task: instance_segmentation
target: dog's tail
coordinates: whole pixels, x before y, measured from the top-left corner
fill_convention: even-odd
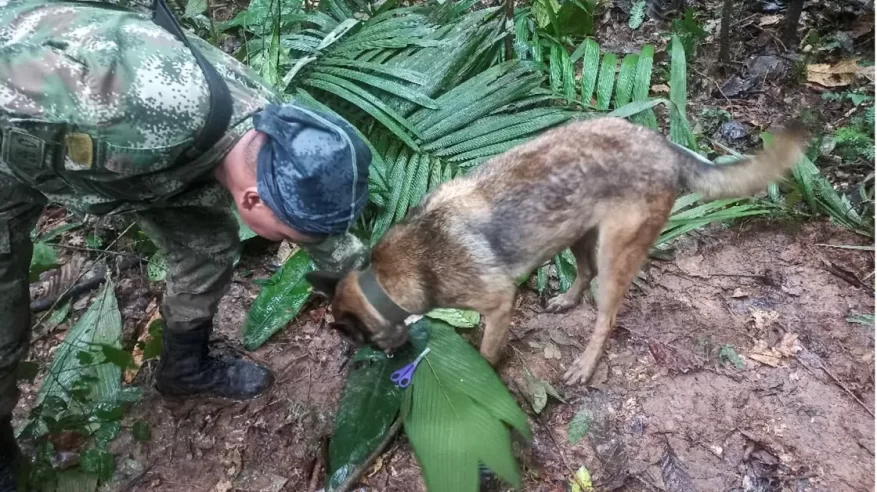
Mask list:
[[[681,170],[681,182],[689,189],[699,194],[705,199],[733,198],[753,195],[783,177],[787,171],[797,163],[806,145],[808,133],[805,127],[797,122],[793,122],[782,131],[774,136],[772,144],[754,156],[724,165],[714,165],[684,148],[686,158]]]

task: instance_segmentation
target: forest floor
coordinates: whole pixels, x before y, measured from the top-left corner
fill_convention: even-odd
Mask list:
[[[592,473],[597,490],[651,491],[672,490],[662,480],[661,466],[682,466],[701,491],[853,491],[874,490],[874,324],[855,323],[855,315],[874,314],[874,251],[836,248],[874,243],[826,220],[795,221],[763,218],[704,228],[675,241],[673,259],[647,263],[642,287],[628,291],[605,355],[591,386],[565,387],[561,377],[587,342],[596,316],[591,300],[560,316],[542,313],[545,300],[532,289],[522,289],[499,374],[529,416],[535,439],[528,445],[515,445],[527,492],[564,491],[572,472],[584,464]],[[141,443],[124,432],[112,445],[118,471],[112,490],[214,492],[319,490],[323,485],[325,448],[353,349],[325,324],[326,303],[315,299],[280,333],[249,356],[273,369],[278,381],[267,395],[248,403],[197,401],[179,404],[163,400],[148,384],[154,365],[147,365],[136,378],[147,394],[124,419],[150,423],[152,439]],[[722,94],[736,88],[716,71],[717,34],[705,40],[691,68],[689,114],[699,130],[741,152],[759,147],[758,131],[767,124],[805,113],[818,114],[828,127],[842,125],[849,107],[821,95],[827,90],[795,78],[795,63],[777,51],[781,20],[763,4],[750,2],[734,21],[731,53],[744,74],[765,62],[778,71],[744,94]],[[260,288],[253,280],[268,277],[276,243],[247,249],[228,294],[221,303],[214,337],[236,346],[245,315]],[[396,439],[362,478],[360,491],[425,491],[417,462],[404,438]],[[656,66],[666,62],[666,43],[651,20],[635,31],[628,27],[623,5],[607,10],[598,27],[597,40],[607,52],[636,52],[646,41],[656,46]],[[145,267],[116,280],[119,303],[127,331],[147,320],[161,294],[161,285],[148,280]],[[843,28],[855,54],[873,61],[874,15],[871,11]],[[551,398],[542,412],[534,413],[525,390],[524,368],[559,389],[564,401]],[[34,342],[29,359],[46,365],[68,327],[64,324]],[[860,182],[862,173],[826,158],[817,163],[840,189]],[[806,8],[801,33],[829,19],[844,19],[843,6]],[[587,436],[572,445],[567,438],[567,425],[580,410],[591,416]],[[708,32],[717,33],[720,5],[714,1],[698,8]],[[23,387],[24,398],[15,415],[20,422],[33,402],[40,379]],[[48,215],[62,221],[63,212],[49,209]]]

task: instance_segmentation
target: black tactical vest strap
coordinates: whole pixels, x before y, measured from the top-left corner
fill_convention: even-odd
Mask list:
[[[204,75],[209,89],[210,109],[204,126],[195,139],[192,147],[197,154],[184,156],[191,159],[206,152],[222,138],[228,129],[233,109],[231,97],[226,83],[211,64],[207,60],[188,40],[172,12],[164,0],[154,0],[153,7],[153,21],[158,25],[168,31],[175,36],[188,47],[194,56]]]

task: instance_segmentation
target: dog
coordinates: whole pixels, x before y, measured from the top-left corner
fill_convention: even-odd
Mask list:
[[[577,277],[569,290],[549,300],[545,310],[556,314],[578,305],[593,277],[598,277],[596,322],[588,346],[564,375],[566,384],[587,383],[597,366],[623,297],[667,220],[679,191],[686,188],[708,199],[749,196],[782,178],[798,159],[806,142],[806,130],[795,122],[775,136],[773,144],[752,157],[726,165],[714,165],[689,149],[670,143],[662,134],[619,118],[607,117],[575,121],[548,131],[489,160],[466,175],[445,182],[429,194],[398,223],[391,227],[371,251],[370,262],[364,269],[340,275],[317,271],[306,275],[314,290],[330,298],[334,321],[330,324],[357,344],[369,344],[390,353],[407,341],[406,317],[441,307],[477,310],[486,320],[479,353],[496,368],[507,336],[517,290],[516,279],[529,273],[568,247],[576,258]]]

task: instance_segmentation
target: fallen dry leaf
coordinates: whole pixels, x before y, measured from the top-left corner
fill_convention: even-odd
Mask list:
[[[851,31],[849,31],[850,35],[855,39],[860,37],[873,31],[874,27],[874,19],[865,16],[857,17],[857,20],[853,22]]]
[[[775,368],[780,367],[781,363],[781,359],[770,355],[759,353],[753,353],[749,355],[750,360],[751,359],[762,364],[770,366]]]
[[[242,470],[242,458],[240,448],[239,446],[235,446],[231,451],[231,465],[227,471],[227,476],[231,478],[235,478]]]
[[[780,367],[784,358],[794,357],[797,353],[803,349],[798,340],[798,334],[786,333],[775,347],[768,347],[766,341],[759,339],[756,342],[748,358],[772,367]]]
[[[777,24],[781,19],[780,15],[773,14],[771,15],[766,15],[761,18],[758,23],[759,26],[763,27]]]
[[[651,91],[654,93],[669,93],[670,89],[668,85],[662,84],[656,84],[651,87]]]
[[[152,338],[148,331],[148,327],[152,324],[153,321],[161,317],[159,311],[154,306],[156,305],[154,299],[150,304],[153,308],[151,316],[143,326],[142,332],[137,341],[142,343],[137,343],[132,351],[132,356],[135,366],[126,370],[124,374],[124,382],[127,384],[131,384],[138,374],[143,363],[143,351],[142,347],[146,345]]]
[[[738,298],[749,297],[750,294],[746,291],[743,290],[737,287],[731,295],[732,298]]]
[[[276,256],[276,260],[278,264],[283,265],[299,248],[284,240],[280,245],[277,252]]]
[[[231,482],[227,480],[220,480],[214,487],[211,492],[227,492],[231,490],[232,486]]]
[[[834,65],[828,64],[813,64],[807,65],[807,81],[811,82],[827,87],[839,87],[848,85],[852,83],[857,75],[864,76],[872,80],[874,67],[862,67],[858,65],[858,59],[855,58],[842,61]]]
[[[779,313],[772,311],[765,311],[754,308],[750,308],[750,319],[754,322],[756,330],[763,330],[778,320],[779,316]]]
[[[546,359],[561,359],[562,356],[560,351],[556,345],[551,342],[547,342],[544,347],[543,354]]]
[[[776,348],[779,353],[785,357],[794,357],[797,353],[803,349],[798,339],[798,335],[793,333],[785,333]]]
[[[383,467],[383,458],[384,457],[380,456],[375,461],[370,472],[366,476],[370,478],[377,474]]]

